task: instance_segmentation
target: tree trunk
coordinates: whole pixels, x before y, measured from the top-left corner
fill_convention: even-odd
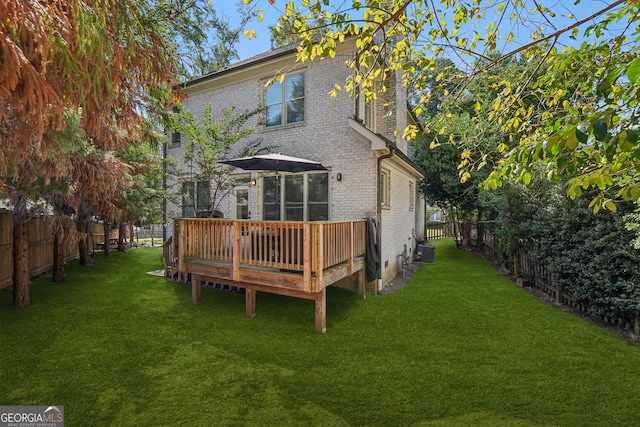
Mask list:
[[[129,223],[128,225],[129,231],[129,242],[132,243],[134,242],[134,227],[133,223]]]
[[[104,240],[103,238],[104,244],[104,252],[105,256],[110,256],[111,254],[110,236],[111,224],[109,220],[105,218],[103,221],[103,228]]]
[[[154,232],[155,232],[154,228],[154,224],[151,224],[151,228],[150,226],[151,232],[151,246],[154,247]]]
[[[62,239],[60,237],[60,233],[56,231],[54,234],[53,249],[53,258],[52,281],[55,283],[64,283],[64,252],[62,243]]]
[[[90,255],[89,246],[88,247],[89,215],[81,205],[78,210],[77,221],[77,229],[79,233],[84,233],[84,238],[78,242],[79,254],[79,261],[80,265],[85,266],[89,266],[93,265]]]
[[[30,297],[29,270],[29,253],[27,227],[27,212],[26,199],[20,195],[18,202],[15,204],[13,214],[13,302],[15,307],[28,307],[31,303]]]
[[[477,224],[476,226],[477,234],[475,247],[479,249],[483,249],[484,246],[485,228],[484,222],[482,220],[483,211],[480,209],[478,210],[477,219]]]
[[[461,224],[461,228],[460,232],[461,236],[461,245],[463,248],[467,248],[470,246],[471,236],[471,226],[470,221],[466,221]]]
[[[124,252],[126,249],[125,245],[126,229],[126,225],[124,222],[120,222],[119,225],[118,249],[119,252]]]

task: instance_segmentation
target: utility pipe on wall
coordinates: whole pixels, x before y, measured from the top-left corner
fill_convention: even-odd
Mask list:
[[[378,157],[377,162],[377,217],[378,221],[377,246],[379,251],[380,267],[377,280],[378,280],[377,288],[380,289],[382,277],[382,228],[382,220],[381,216],[382,208],[382,202],[381,198],[382,190],[382,182],[381,165],[383,160],[388,159],[394,156],[397,145],[394,143],[389,146],[389,153]]]

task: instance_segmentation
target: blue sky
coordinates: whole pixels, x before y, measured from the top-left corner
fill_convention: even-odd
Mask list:
[[[262,23],[252,22],[246,27],[255,30],[258,34],[257,38],[250,40],[245,37],[241,37],[241,41],[237,46],[240,60],[262,53],[270,49],[270,39],[268,26],[276,23],[287,1],[283,0],[275,0],[275,5],[270,5],[267,0],[254,0],[255,9],[262,9],[266,15]],[[576,21],[588,16],[612,3],[612,1],[600,0],[583,0],[578,6],[574,6],[574,0],[539,0],[538,3],[551,9],[556,12],[556,17],[552,19],[552,24],[559,28],[564,27]],[[235,2],[221,0],[215,3],[216,8],[224,12],[233,22],[236,7]],[[517,34],[517,38],[510,49],[512,49],[531,40],[527,37],[532,33],[524,30]],[[548,23],[540,22],[547,26],[547,33],[552,32]],[[575,15],[572,19],[567,17],[569,10]],[[343,0],[330,2],[334,4],[341,4]],[[564,38],[565,43],[576,43]],[[580,33],[582,34],[586,26],[582,26]],[[351,0],[347,0],[346,4],[351,4]],[[477,30],[482,33],[483,28]]]

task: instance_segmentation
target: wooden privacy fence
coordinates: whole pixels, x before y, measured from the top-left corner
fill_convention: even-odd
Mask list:
[[[425,225],[425,240],[434,240],[448,238],[454,236],[453,227],[453,222],[449,221],[447,222],[430,222]]]
[[[104,227],[102,223],[96,222],[91,222],[89,225],[89,237],[88,235],[89,248],[98,249],[102,249],[105,242],[113,241],[118,239],[119,233],[119,229],[114,229],[109,231],[107,238],[105,238]],[[122,237],[126,240],[130,240],[130,232],[129,227],[126,227],[125,237]]]
[[[30,277],[34,277],[47,271],[53,267],[53,236],[50,232],[46,217],[41,216],[32,218],[27,222],[27,231],[29,246],[29,269]],[[11,213],[0,211],[0,289],[13,285],[13,217]],[[78,244],[66,244],[63,248],[65,262],[78,257]]]
[[[588,314],[593,315],[589,306],[585,304],[575,301],[571,296],[564,292],[562,288],[555,279],[554,273],[548,267],[545,263],[536,262],[532,261],[530,252],[520,251],[513,256],[514,273],[517,283],[521,286],[527,285],[534,286],[550,296],[559,304],[564,304]],[[606,322],[617,326],[627,330],[633,330],[636,335],[640,335],[640,320],[636,317],[631,323],[626,319],[606,316],[601,318]]]

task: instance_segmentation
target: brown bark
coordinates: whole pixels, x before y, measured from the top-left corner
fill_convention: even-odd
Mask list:
[[[13,302],[15,307],[28,307],[31,303],[30,297],[29,268],[29,250],[28,245],[27,222],[28,218],[27,213],[26,199],[21,196],[15,204],[13,214]]]
[[[89,266],[93,265],[90,255],[88,240],[89,215],[83,207],[79,207],[76,221],[77,225],[77,231],[83,234],[83,238],[78,242],[79,256],[79,261],[80,265],[85,266]]]
[[[110,236],[111,224],[109,220],[105,219],[104,219],[103,223],[104,245],[104,252],[105,256],[110,256],[111,254]]]
[[[64,253],[61,236],[59,232],[54,232],[53,253],[53,258],[52,281],[55,283],[64,283]]]
[[[126,233],[126,223],[120,221],[119,226],[118,249],[119,252],[124,252],[126,249],[125,241]]]
[[[470,245],[471,237],[471,225],[469,221],[465,221],[467,222],[462,223],[460,232],[461,236],[461,246],[467,249]]]

